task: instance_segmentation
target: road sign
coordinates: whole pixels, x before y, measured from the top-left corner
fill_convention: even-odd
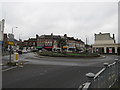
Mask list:
[[[63,48],[68,48],[68,46],[63,46]]]
[[[2,41],[0,41],[0,44],[4,44],[4,42]]]
[[[14,35],[12,34],[8,34],[8,41],[13,41],[14,39]]]
[[[8,41],[9,46],[10,45],[14,45],[14,42],[10,41]]]

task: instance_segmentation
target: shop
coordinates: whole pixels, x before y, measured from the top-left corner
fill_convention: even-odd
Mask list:
[[[97,52],[103,54],[120,54],[120,44],[100,44],[102,45],[98,44],[100,45],[93,45],[93,52]]]
[[[53,51],[52,50],[53,47],[51,46],[47,46],[43,48],[47,50],[49,51]]]

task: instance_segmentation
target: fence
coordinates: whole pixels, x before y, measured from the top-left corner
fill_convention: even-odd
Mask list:
[[[81,84],[78,90],[87,90],[91,88],[109,88],[117,81],[120,76],[120,60],[116,59],[115,58],[115,62],[111,64],[105,63],[104,64],[104,68],[100,70],[97,74],[91,73],[87,73],[86,76],[88,79],[88,81],[82,85]]]

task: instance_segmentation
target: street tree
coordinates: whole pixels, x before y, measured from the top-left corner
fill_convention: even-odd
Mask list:
[[[62,38],[58,40],[58,47],[62,48],[61,49],[61,53],[63,53],[63,46],[67,45],[66,44],[66,40]]]

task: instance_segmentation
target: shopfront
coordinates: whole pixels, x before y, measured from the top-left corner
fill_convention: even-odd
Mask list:
[[[110,54],[120,54],[120,44],[102,44],[100,45],[93,45],[93,52],[103,53]]]
[[[47,50],[49,51],[53,51],[52,50],[53,47],[51,46],[47,46],[43,48]]]

